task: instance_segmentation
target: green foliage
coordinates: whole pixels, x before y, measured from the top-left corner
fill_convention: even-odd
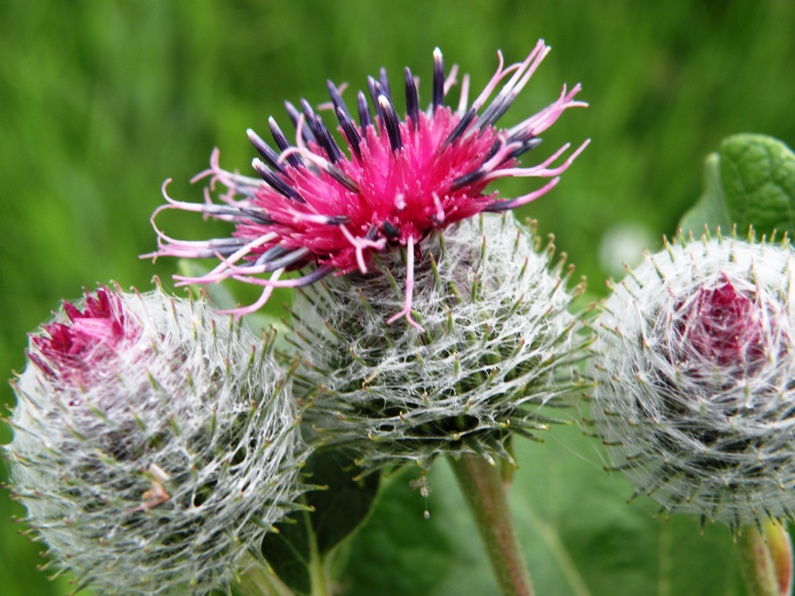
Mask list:
[[[782,141],[763,135],[741,134],[729,137],[722,142],[719,152],[711,154],[707,157],[704,168],[704,192],[694,207],[686,213],[680,223],[683,233],[692,232],[696,237],[704,232],[704,225],[713,229],[718,225],[725,231],[736,225],[739,233],[743,234],[752,226],[758,234],[770,235],[775,229],[780,233],[787,232],[791,237],[795,231],[795,155]]]
[[[717,225],[723,230],[729,230],[731,226],[726,209],[726,203],[720,177],[720,156],[716,153],[712,153],[706,159],[704,165],[703,183],[704,187],[702,194],[692,208],[686,212],[680,221],[679,228],[684,234],[690,233],[697,238],[705,232],[705,227],[714,229]]]
[[[312,591],[312,578],[311,569],[313,565],[326,569],[330,567],[330,559],[335,553],[335,548],[365,520],[374,502],[379,486],[379,474],[371,474],[359,480],[353,479],[360,471],[350,454],[340,449],[318,451],[310,458],[302,475],[304,481],[323,488],[307,493],[304,498],[305,504],[313,510],[296,514],[294,522],[278,524],[278,533],[267,534],[262,545],[262,553],[279,577],[296,593],[307,594]]]
[[[770,234],[776,229],[780,232],[787,232],[792,236],[795,231],[795,154],[781,141],[761,135],[736,135],[725,140],[721,146],[720,172],[729,219],[738,225],[740,233],[752,225],[759,234]]]
[[[620,475],[606,475],[592,440],[581,435],[578,428],[554,426],[543,445],[521,440],[516,443],[519,466],[510,497],[519,534],[537,593],[561,596],[606,596],[640,594],[664,596],[682,594],[712,596],[744,593],[730,531],[724,526],[708,526],[701,537],[698,521],[679,516],[666,520],[654,517],[658,506],[646,497],[626,505],[632,489]],[[489,563],[449,467],[440,461],[430,474],[429,519],[424,519],[425,500],[409,486],[410,471],[388,480],[368,522],[354,538],[348,568],[340,580],[347,594],[399,594],[447,596],[460,595],[463,585],[470,594],[494,594],[496,590]]]

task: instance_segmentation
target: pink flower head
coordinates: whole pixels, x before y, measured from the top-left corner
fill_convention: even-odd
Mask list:
[[[763,317],[753,295],[748,296],[738,291],[725,274],[721,274],[716,287],[710,288],[701,288],[693,298],[681,304],[678,309],[677,332],[684,349],[698,355],[722,368],[737,366],[754,368],[765,355]]]
[[[149,256],[216,257],[222,262],[206,275],[195,278],[178,277],[181,284],[209,283],[231,278],[264,287],[262,295],[253,305],[235,310],[240,315],[254,311],[267,302],[273,287],[296,287],[310,284],[333,272],[340,275],[356,270],[367,273],[374,252],[405,248],[409,273],[404,308],[390,322],[404,315],[417,327],[410,315],[415,253],[428,234],[484,211],[501,211],[519,207],[548,192],[589,141],[585,142],[558,165],[554,165],[569,148],[568,143],[539,164],[519,168],[519,157],[540,144],[538,135],[550,127],[567,108],[588,105],[573,99],[581,87],[564,88],[558,98],[550,105],[511,128],[501,129],[495,126],[551,49],[540,40],[525,61],[505,67],[500,52],[498,69],[479,96],[468,104],[469,76],[464,74],[460,100],[455,110],[445,105],[445,98],[456,77],[457,66],[446,75],[440,50],[435,50],[431,105],[424,111],[420,110],[417,82],[408,67],[405,71],[406,118],[399,119],[385,70],[381,70],[379,79],[367,78],[373,115],[364,92],[357,94],[358,124],[342,98],[343,88],[327,82],[331,102],[319,107],[333,111],[344,152],[320,116],[302,99],[300,111],[288,102],[287,111],[297,130],[296,145],[292,146],[272,117],[268,120],[277,151],[250,129],[247,134],[261,156],[252,161],[259,178],[250,178],[220,168],[217,149],[211,157],[211,168],[194,178],[212,177],[203,205],[176,201],[163,192],[168,203],[155,211],[153,218],[163,209],[189,210],[236,224],[232,237],[197,242],[174,240],[157,229],[159,249]],[[540,188],[514,199],[502,199],[486,188],[494,179],[520,176],[550,179]],[[283,272],[312,267],[299,277],[280,281]],[[209,196],[219,182],[227,189],[215,204]]]
[[[51,378],[71,382],[84,383],[97,368],[100,363],[117,352],[119,345],[126,339],[134,341],[140,335],[141,329],[137,323],[125,317],[120,297],[107,287],[101,287],[94,294],[86,293],[83,302],[83,310],[68,302],[64,302],[63,309],[66,319],[42,325],[41,334],[30,334],[31,347],[28,356],[44,374]]]

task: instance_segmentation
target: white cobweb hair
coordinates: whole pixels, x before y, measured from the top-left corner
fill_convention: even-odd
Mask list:
[[[658,501],[664,511],[699,515],[702,523],[717,520],[728,524],[733,530],[771,518],[793,517],[793,490],[795,483],[795,330],[793,307],[795,272],[792,249],[786,239],[780,246],[719,237],[667,245],[664,251],[649,256],[614,289],[595,325],[598,337],[594,345],[593,372],[597,381],[589,411],[615,468],[624,472],[635,488],[634,496],[646,494]]]
[[[215,589],[228,590],[247,551],[257,554],[263,535],[293,509],[303,488],[297,482],[298,469],[307,455],[288,381],[289,372],[274,361],[271,343],[256,338],[229,317],[217,316],[205,302],[171,298],[158,290],[145,294],[118,294],[126,319],[142,329],[132,341],[122,343],[112,357],[103,359],[87,386],[53,380],[31,360],[13,384],[18,401],[10,421],[15,437],[5,449],[10,465],[12,490],[28,511],[26,521],[47,544],[58,574],[67,569],[74,571],[76,588],[89,587],[117,594],[206,593]],[[69,322],[61,312],[53,321]],[[29,350],[35,355],[36,347],[32,341]]]
[[[579,384],[574,364],[583,358],[587,339],[577,336],[578,320],[567,311],[573,296],[565,286],[572,269],[561,275],[564,258],[550,271],[551,243],[539,253],[535,234],[510,216],[488,214],[468,220],[424,240],[415,259],[412,315],[424,331],[399,321],[390,325],[387,320],[403,303],[402,291],[407,275],[405,254],[386,255],[371,274],[348,274],[302,290],[293,305],[295,344],[303,363],[296,374],[296,392],[318,392],[306,416],[323,442],[354,448],[365,471],[412,462],[427,470],[437,455],[479,454],[494,463],[495,458],[513,462],[505,444],[513,432],[533,438],[550,420],[538,410],[545,404],[562,405],[560,398]]]

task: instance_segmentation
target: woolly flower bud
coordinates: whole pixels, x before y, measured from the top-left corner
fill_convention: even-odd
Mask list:
[[[11,486],[28,511],[28,523],[39,532],[63,567],[73,569],[79,585],[119,594],[182,592],[203,593],[227,587],[248,548],[258,548],[265,531],[295,507],[289,505],[301,492],[296,473],[305,452],[297,426],[297,416],[286,382],[288,374],[273,361],[270,348],[227,319],[214,314],[205,303],[168,298],[158,290],[141,296],[102,287],[76,305],[65,303],[62,312],[31,336],[26,370],[12,384],[19,399],[11,420],[15,438],[5,449],[11,465]]]
[[[792,300],[795,273],[792,248],[720,238],[665,247],[666,251],[650,256],[619,285],[607,301],[597,323],[594,365],[597,382],[591,409],[598,435],[604,440],[615,467],[625,471],[638,493],[653,496],[666,511],[699,514],[703,520],[721,520],[735,529],[767,517],[792,516],[792,491],[795,486],[795,396],[791,379],[795,376],[795,360]]]
[[[554,248],[538,253],[533,235],[510,216],[484,215],[429,238],[419,246],[420,256],[409,253],[386,255],[375,272],[332,278],[320,285],[304,289],[293,308],[297,350],[306,364],[296,376],[296,387],[321,388],[306,416],[325,440],[354,447],[365,470],[412,461],[426,469],[439,454],[477,453],[492,461],[495,456],[513,462],[504,445],[511,431],[527,435],[546,426],[536,409],[573,387],[570,365],[580,356],[582,345],[572,340],[575,318],[566,311],[572,298],[558,268],[551,274],[547,267]],[[401,302],[401,286],[414,275],[414,298],[412,314],[425,330],[387,324],[386,318]]]

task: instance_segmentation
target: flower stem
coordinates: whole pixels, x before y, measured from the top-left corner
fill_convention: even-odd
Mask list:
[[[785,526],[769,520],[764,526],[762,533],[754,526],[744,527],[738,544],[742,570],[749,596],[787,596],[791,594],[793,585],[793,552],[791,538]]]
[[[317,542],[317,538],[309,518],[310,512],[304,510],[304,515],[306,519],[306,524],[310,554],[309,570],[311,581],[311,596],[329,596],[331,592],[324,559],[319,552]]]
[[[525,565],[499,470],[480,456],[465,453],[459,459],[449,458],[450,463],[462,492],[476,523],[480,535],[490,559],[501,593],[505,596],[531,596],[533,591],[529,574]]]
[[[239,593],[245,596],[293,596],[293,591],[288,587],[264,564],[260,560],[256,560],[253,556],[247,555],[244,560],[244,564],[246,569],[242,576],[238,587]]]

